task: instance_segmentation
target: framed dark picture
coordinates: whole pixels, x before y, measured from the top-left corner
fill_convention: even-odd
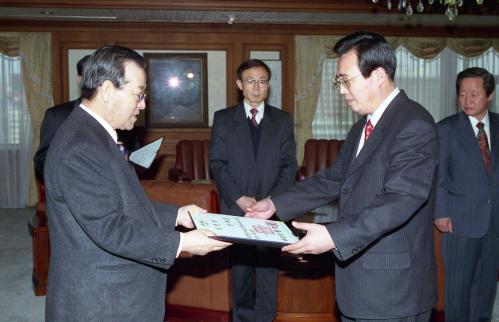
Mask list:
[[[155,128],[198,127],[208,127],[207,86],[207,53],[144,53],[148,75],[147,80],[148,102],[146,110],[146,127]]]

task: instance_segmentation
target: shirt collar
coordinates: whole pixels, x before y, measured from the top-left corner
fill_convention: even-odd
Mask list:
[[[113,139],[116,144],[117,142],[117,134],[116,130],[111,127],[105,120],[90,109],[87,107],[82,103],[79,105],[83,110],[89,114],[100,123],[111,136]]]
[[[481,122],[484,124],[484,128],[489,128],[489,125],[490,123],[488,110],[487,110],[485,115],[481,121],[479,121],[473,116],[468,116],[469,119],[473,128],[475,129],[477,124],[480,122]]]
[[[373,114],[367,116],[367,120],[370,120],[373,126],[374,127],[375,127],[384,112],[388,106],[392,101],[400,92],[399,88],[395,88],[376,109],[373,113]]]
[[[260,122],[264,115],[264,109],[265,103],[263,102],[258,106],[256,107],[258,111],[255,117],[257,123],[261,123]],[[254,108],[247,103],[245,99],[244,101],[244,105],[246,116],[246,117],[251,119],[252,117],[250,110]]]

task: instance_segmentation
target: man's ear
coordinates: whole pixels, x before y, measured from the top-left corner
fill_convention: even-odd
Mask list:
[[[111,81],[107,80],[105,80],[100,87],[99,94],[102,100],[102,101],[106,103],[110,101],[115,92],[116,89],[114,85]]]
[[[381,84],[385,82],[387,78],[387,74],[385,70],[381,67],[377,67],[373,72],[373,77],[374,75],[375,79],[378,83],[379,84]]]
[[[494,92],[496,91],[494,91],[487,97],[487,101],[490,103],[492,100],[494,96]]]
[[[237,79],[236,82],[236,84],[240,91],[241,90],[242,92],[243,88],[242,85],[242,81],[239,79]]]

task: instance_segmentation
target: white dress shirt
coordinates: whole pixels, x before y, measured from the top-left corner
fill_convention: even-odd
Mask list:
[[[372,121],[371,122],[373,129],[375,128],[382,115],[388,106],[400,91],[398,88],[395,88],[386,98],[376,109],[372,114],[368,114],[367,117],[366,126],[368,121]],[[364,126],[356,155],[357,157],[365,143],[365,135],[364,137],[365,130],[365,126]]]
[[[258,111],[255,117],[257,124],[261,124],[260,123],[264,115],[264,107],[265,103],[263,102],[258,106],[256,108]],[[244,105],[246,116],[251,120],[252,118],[251,109],[255,108],[251,106],[244,100]]]
[[[489,147],[489,151],[491,151],[490,131],[490,123],[488,110],[485,115],[481,121],[478,121],[475,117],[471,116],[468,116],[475,134],[476,137],[477,135],[479,130],[476,125],[480,122],[484,123],[484,129],[487,136],[488,143]]]

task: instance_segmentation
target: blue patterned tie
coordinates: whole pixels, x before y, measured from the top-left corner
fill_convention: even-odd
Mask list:
[[[117,143],[118,148],[119,146],[120,151],[126,160],[128,160],[128,153],[123,143],[119,141]]]

